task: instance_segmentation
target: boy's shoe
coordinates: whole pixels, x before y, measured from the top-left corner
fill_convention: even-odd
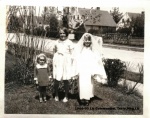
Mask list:
[[[39,101],[41,104],[43,101],[43,99],[41,97]]]
[[[80,106],[85,106],[85,99],[81,99],[80,102]]]
[[[85,106],[89,106],[89,100],[86,100],[85,102]]]
[[[46,102],[47,101],[45,96],[44,98],[44,102]]]
[[[68,99],[65,97],[63,100],[63,102],[68,102]]]
[[[55,97],[55,101],[59,101],[59,98],[57,97]]]

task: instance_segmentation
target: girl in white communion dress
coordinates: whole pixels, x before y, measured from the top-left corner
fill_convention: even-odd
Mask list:
[[[87,105],[89,105],[90,98],[94,97],[93,83],[92,78],[96,79],[97,81],[102,83],[106,83],[107,79],[106,73],[102,62],[101,55],[101,49],[95,37],[92,35],[88,33],[85,33],[81,38],[77,45],[76,46],[74,51],[74,55],[73,68],[74,66],[73,73],[73,74],[75,78],[77,74],[79,77],[79,97],[81,101],[82,102],[83,102]]]

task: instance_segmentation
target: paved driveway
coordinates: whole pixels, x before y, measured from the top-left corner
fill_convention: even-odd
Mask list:
[[[104,57],[107,58],[115,59],[116,58],[126,62],[129,64],[129,69],[134,72],[139,72],[137,65],[140,64],[144,64],[144,52],[130,51],[119,49],[107,48],[109,47],[105,48],[105,46],[103,49]]]

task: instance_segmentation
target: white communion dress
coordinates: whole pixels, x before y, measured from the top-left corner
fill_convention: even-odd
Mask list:
[[[101,60],[99,55],[98,54],[93,52],[90,47],[83,47],[82,51],[79,53],[75,60],[76,65],[75,69],[76,67],[75,73],[78,74],[79,74],[79,93],[80,99],[83,99],[90,100],[90,98],[94,97],[93,83],[92,78],[93,80],[92,75],[93,75],[97,74],[101,76],[101,80],[102,80],[107,77],[106,76],[106,75],[103,64],[102,65],[102,60]],[[96,78],[94,79],[97,79],[100,83],[100,78],[98,77]]]
[[[93,79],[95,79],[99,82],[103,84],[106,84],[107,82],[107,78],[103,63],[102,62],[102,39],[101,37],[97,37],[92,35],[88,33],[84,33],[83,35],[77,44],[74,50],[74,54],[73,67],[73,75],[79,75],[79,93],[80,99],[83,99],[90,100],[90,98],[94,97],[94,94]],[[87,36],[88,34],[91,38],[91,46],[89,47],[84,46],[84,42],[86,34]],[[95,76],[93,78],[93,75],[97,75]]]

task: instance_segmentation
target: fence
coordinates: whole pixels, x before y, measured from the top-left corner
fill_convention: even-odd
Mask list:
[[[135,46],[139,46],[143,47],[144,45],[144,38],[143,37],[137,38],[135,38],[129,35],[122,33],[108,33],[102,36],[103,37],[103,41],[104,43],[119,44],[128,45]]]

